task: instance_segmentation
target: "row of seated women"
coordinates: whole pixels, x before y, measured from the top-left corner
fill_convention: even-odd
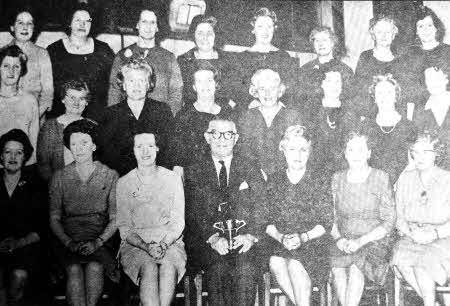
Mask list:
[[[431,50],[430,60],[423,61],[412,75],[422,80],[423,86],[411,86],[392,70],[384,71],[362,89],[357,100],[351,96],[354,86],[352,71],[341,62],[334,59],[337,42],[329,29],[323,28],[313,31],[312,39],[319,58],[304,66],[299,78],[307,78],[296,87],[296,74],[286,75],[286,67],[279,64],[287,55],[270,44],[277,18],[271,11],[261,9],[254,18],[255,46],[245,53],[247,64],[257,55],[264,64],[254,72],[254,67],[243,73],[240,67],[217,69],[217,61],[203,60],[201,46],[214,47],[214,19],[207,18],[195,27],[197,48],[188,59],[191,101],[187,100],[174,119],[172,106],[167,98],[148,98],[158,91],[158,81],[165,76],[154,62],[149,65],[149,49],[138,45],[122,50],[117,59],[120,87],[116,81],[116,73],[112,74],[120,95],[118,103],[90,115],[85,108],[100,102],[91,83],[81,81],[77,72],[73,80],[60,81],[58,102],[63,113],[39,126],[38,106],[33,96],[21,90],[19,85],[29,66],[22,50],[14,44],[0,51],[1,75],[0,82],[3,134],[15,127],[23,130],[36,148],[37,166],[41,177],[50,184],[50,225],[56,238],[55,253],[68,275],[67,297],[74,305],[95,304],[103,285],[103,272],[117,280],[114,258],[108,250],[111,236],[120,222],[113,218],[117,201],[115,189],[118,175],[128,180],[116,186],[128,190],[122,203],[144,202],[152,205],[121,210],[122,221],[134,218],[141,225],[137,236],[129,232],[130,224],[125,224],[121,230],[123,241],[121,262],[126,273],[141,289],[141,300],[144,305],[159,299],[161,304],[167,305],[173,297],[174,280],[179,280],[184,272],[185,255],[180,238],[184,223],[181,179],[176,175],[161,168],[157,177],[144,166],[156,163],[184,176],[188,189],[200,192],[186,192],[186,238],[196,236],[192,199],[202,191],[203,177],[189,185],[192,169],[217,150],[230,149],[220,142],[236,142],[235,154],[263,175],[263,181],[274,182],[285,169],[285,154],[279,150],[279,143],[290,126],[303,126],[310,135],[304,139],[311,142],[309,164],[324,180],[350,164],[342,154],[348,146],[346,135],[353,130],[361,130],[372,140],[370,166],[388,172],[390,182],[396,182],[409,162],[408,150],[418,131],[435,130],[446,148],[439,156],[438,166],[449,170],[448,90],[447,63],[436,52],[446,53],[437,29],[441,27],[433,12],[424,8],[417,23],[417,32],[424,50]],[[369,266],[359,255],[340,258],[331,250],[337,259],[332,261],[339,296],[343,304],[351,305],[359,300],[361,272],[343,269],[354,263],[362,271]],[[258,222],[264,228],[253,233],[256,240],[246,237],[237,239],[249,247],[258,240],[264,241],[266,227],[270,236],[283,242],[282,234],[288,234],[285,243],[289,249],[298,249],[299,237],[282,229],[288,222],[278,225]],[[286,285],[286,267],[277,259],[272,259],[273,270],[282,288],[297,304],[308,303],[307,287]],[[350,222],[331,232],[334,238],[344,237],[350,240],[364,234],[370,224],[363,215],[374,211],[355,201],[354,210],[360,206],[364,213],[356,213],[356,219],[364,218],[362,229]],[[200,249],[212,249],[227,255],[224,239],[208,236],[197,249],[187,242],[188,258],[196,257]],[[151,40],[147,26],[156,32],[156,14],[146,10],[141,13],[138,24],[139,40]],[[88,40],[89,11],[79,10],[71,20],[73,36],[81,35]],[[5,250],[12,250],[23,244],[31,244],[46,234],[35,229],[20,242],[5,235]],[[373,51],[377,60],[383,51],[382,42],[390,42],[378,27],[384,25],[395,31],[392,20],[383,19],[373,23],[374,38],[379,34],[384,37]],[[10,296],[19,299],[28,267],[22,267],[10,285]],[[20,187],[21,172],[5,179],[10,207],[21,208],[13,202],[15,188]],[[434,298],[432,282],[420,282],[427,277],[420,277],[415,288],[430,306]],[[421,87],[426,88],[426,100],[416,104],[408,119],[408,97]],[[225,130],[211,130],[211,121],[215,116],[227,117],[237,124]],[[322,224],[324,231],[319,228],[310,233],[308,228],[292,229],[305,241],[323,232],[329,232],[329,226]],[[350,254],[359,248],[357,243],[339,239],[340,249]],[[171,214],[166,209],[165,189],[171,194],[171,200],[182,204]],[[378,268],[365,275],[382,283],[384,269]],[[385,235],[380,228],[361,241],[370,246],[372,240]],[[160,290],[156,290],[155,269],[160,267]],[[369,203],[377,192],[369,192],[359,196]],[[421,200],[427,202],[431,196],[425,184]],[[291,279],[297,279],[298,260],[287,266],[295,266]],[[300,209],[278,210],[281,215],[295,212],[304,213]],[[436,237],[446,237],[445,226],[437,229]],[[315,274],[307,268],[310,263],[299,259],[311,278]],[[268,211],[259,220],[272,220],[273,210]],[[413,282],[412,273],[403,269],[404,279]],[[353,280],[348,289],[342,286],[344,278]],[[89,121],[77,122],[84,117],[98,120],[98,125]],[[416,235],[431,235],[427,226]],[[95,151],[100,162],[94,162],[90,151]],[[33,151],[23,142],[21,151]],[[311,217],[315,223],[322,218],[320,214]],[[392,227],[393,221],[385,221],[387,230]],[[290,198],[298,207],[297,195]],[[75,58],[88,58],[88,47],[85,54]],[[90,129],[95,130],[99,137],[90,135]],[[35,164],[32,152],[28,164]],[[210,49],[215,58],[221,53]],[[67,47],[70,42],[61,41],[60,45]],[[159,216],[155,223],[148,216]],[[142,165],[140,173],[131,171]],[[278,197],[285,198],[282,192],[276,192]],[[21,217],[24,210],[19,210],[16,216]],[[342,212],[351,219],[354,214]],[[17,222],[31,226],[33,222]],[[415,222],[422,226],[429,221]],[[413,275],[422,275],[419,268]],[[377,65],[369,62],[367,69]],[[10,165],[23,164],[13,160]],[[216,169],[220,181],[219,164]],[[56,63],[65,63],[61,58]],[[297,173],[297,179],[304,177]]]
[[[110,239],[118,228],[122,239],[119,251],[119,261],[126,275],[138,286],[142,305],[171,305],[176,284],[186,272],[185,240],[189,262],[206,272],[210,303],[216,305],[253,305],[257,279],[268,266],[284,292],[295,305],[310,305],[312,285],[326,283],[331,269],[337,294],[342,305],[359,305],[366,279],[379,284],[385,283],[389,265],[416,290],[426,306],[436,306],[435,286],[447,284],[449,278],[450,250],[449,172],[435,166],[443,151],[443,144],[434,133],[426,131],[409,141],[412,167],[402,172],[395,185],[395,196],[387,173],[368,165],[374,146],[370,136],[359,131],[352,131],[346,137],[344,153],[349,168],[336,172],[332,177],[323,169],[316,168],[311,163],[313,136],[303,125],[289,126],[278,146],[285,159],[285,167],[277,171],[265,181],[259,169],[246,161],[234,148],[239,138],[238,130],[230,118],[216,117],[209,121],[204,137],[210,148],[210,156],[187,168],[184,192],[181,176],[155,164],[159,148],[157,135],[147,130],[136,130],[133,139],[133,152],[138,166],[120,179],[116,172],[95,159],[98,125],[87,119],[75,120],[65,128],[63,134],[64,145],[72,154],[75,161],[54,173],[49,186],[50,226],[54,236],[50,245],[58,262],[67,272],[67,297],[70,305],[96,305],[103,289],[104,275],[117,282],[119,275]],[[2,240],[0,244],[3,276],[11,275],[7,293],[12,304],[22,299],[27,282],[39,266],[41,248],[48,237],[45,232],[45,194],[37,176],[25,163],[34,149],[22,130],[14,129],[0,137],[2,172]],[[228,220],[244,220],[247,224],[229,241],[228,234],[215,230],[217,222],[224,224]],[[5,304],[5,282],[0,296]],[[444,294],[444,305],[450,305],[448,299]],[[182,238],[186,220],[186,237]]]

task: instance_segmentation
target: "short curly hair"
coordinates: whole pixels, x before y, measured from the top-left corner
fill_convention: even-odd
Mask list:
[[[268,17],[272,19],[274,26],[275,30],[277,28],[278,24],[278,20],[275,11],[269,9],[265,7],[261,7],[261,8],[256,9],[253,15],[252,19],[250,23],[252,27],[254,27],[257,19],[260,17]]]
[[[63,142],[65,147],[70,150],[70,141],[71,135],[75,133],[79,133],[88,134],[91,138],[93,143],[97,145],[98,139],[98,123],[90,119],[81,119],[73,122],[68,125],[63,131]]]
[[[11,130],[4,134],[0,137],[0,152],[3,152],[5,146],[9,141],[13,141],[21,143],[23,145],[24,155],[24,164],[29,160],[34,150],[34,149],[29,139],[29,138],[25,132],[19,129],[11,129]]]
[[[394,36],[398,34],[398,28],[396,24],[395,20],[392,16],[383,14],[380,14],[370,19],[369,24],[369,33],[373,36],[374,28],[378,23],[379,22],[384,21],[390,23],[393,29]]]
[[[16,45],[10,45],[0,50],[0,65],[2,64],[4,59],[9,56],[10,57],[19,58],[21,69],[20,73],[20,77],[24,76],[27,72],[27,64],[28,58],[22,50]]]
[[[63,100],[65,98],[69,89],[75,90],[78,91],[85,91],[87,95],[87,101],[89,104],[90,100],[90,91],[88,85],[84,80],[78,79],[71,79],[65,82],[64,82],[60,89],[60,93]]]
[[[417,35],[417,23],[422,20],[429,16],[432,20],[435,28],[436,28],[436,40],[441,43],[443,40],[445,36],[446,29],[444,24],[442,21],[431,8],[428,7],[423,5],[421,5],[416,8],[415,15],[416,34],[416,38],[420,41]]]
[[[375,90],[377,85],[381,82],[387,82],[393,85],[395,89],[396,103],[400,102],[402,97],[401,94],[401,88],[399,84],[389,72],[388,74],[382,75],[377,75],[373,77],[373,80],[371,85],[369,88],[369,94],[370,96],[373,100],[375,103]]]
[[[347,54],[347,50],[344,43],[339,38],[331,28],[327,26],[319,26],[314,28],[313,28],[309,36],[309,42],[310,42],[312,46],[314,43],[315,35],[323,32],[328,33],[333,43],[333,56],[337,59],[339,59],[343,57]]]
[[[311,146],[311,142],[312,136],[311,132],[304,126],[300,125],[294,125],[288,127],[285,132],[282,139],[279,144],[279,149],[280,151],[284,151],[289,143],[289,142],[297,140],[301,138],[305,139],[309,144],[309,148]]]
[[[119,71],[117,75],[117,81],[119,85],[123,86],[125,74],[131,71],[143,71],[148,77],[149,83],[149,87],[148,92],[152,92],[156,85],[156,76],[155,71],[153,66],[148,63],[143,59],[134,59],[134,58],[123,64]]]
[[[368,132],[362,128],[350,131],[346,136],[344,144],[345,144],[344,149],[345,150],[347,146],[350,141],[356,138],[362,138],[364,139],[369,150],[371,150],[375,147],[375,143],[374,139],[370,136]]]
[[[415,144],[419,143],[420,142],[425,142],[430,144],[433,146],[433,150],[436,154],[437,158],[436,162],[437,164],[439,160],[445,156],[445,153],[447,148],[445,142],[444,142],[440,139],[439,134],[437,130],[424,130],[420,132],[419,132],[415,141],[411,143],[410,150],[411,148],[411,151]]]

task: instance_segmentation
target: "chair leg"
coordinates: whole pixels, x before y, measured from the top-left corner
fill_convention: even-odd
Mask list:
[[[190,291],[190,277],[189,275],[185,275],[184,280],[184,294],[185,306],[190,306],[190,300],[191,296]]]
[[[396,276],[395,275],[394,286],[394,302],[395,306],[404,306],[405,304],[405,294],[403,288],[401,284],[401,280]]]
[[[319,287],[320,302],[320,306],[327,306],[327,284],[324,284]]]
[[[329,306],[332,306],[332,300],[333,296],[331,280],[330,278],[327,282],[326,286],[327,294],[327,304],[325,305]]]
[[[270,272],[266,272],[263,276],[264,282],[264,306],[270,306],[270,295],[271,277]]]
[[[202,306],[202,276],[200,273],[196,275],[194,281],[196,289],[196,301],[197,301],[196,305],[198,306]]]

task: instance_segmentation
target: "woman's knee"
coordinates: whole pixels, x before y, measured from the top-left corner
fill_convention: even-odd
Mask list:
[[[287,263],[285,259],[281,257],[275,256],[271,256],[269,261],[269,265],[270,269],[273,273],[276,273],[286,269],[287,267]]]
[[[90,262],[86,264],[86,271],[90,273],[101,274],[103,274],[104,270],[103,266],[101,263],[97,262]]]
[[[292,259],[288,261],[288,270],[290,275],[294,275],[299,278],[300,278],[300,282],[303,288],[311,288],[312,284],[312,282],[310,277],[308,273],[305,269],[301,262],[297,260]]]
[[[81,265],[79,264],[71,264],[66,267],[66,269],[67,277],[71,279],[80,278],[83,276],[83,269]]]
[[[158,275],[158,268],[157,264],[152,261],[148,260],[144,260],[141,265],[139,273],[141,278],[155,275],[154,276]]]
[[[11,282],[14,284],[18,284],[25,283],[28,279],[28,273],[26,270],[22,269],[16,269],[11,272]]]

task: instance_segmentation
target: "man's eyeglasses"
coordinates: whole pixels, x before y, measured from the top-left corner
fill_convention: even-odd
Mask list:
[[[221,138],[222,137],[226,140],[230,140],[237,134],[232,131],[220,132],[216,130],[210,130],[212,131],[208,131],[207,134],[210,134],[213,138],[217,140]]]

